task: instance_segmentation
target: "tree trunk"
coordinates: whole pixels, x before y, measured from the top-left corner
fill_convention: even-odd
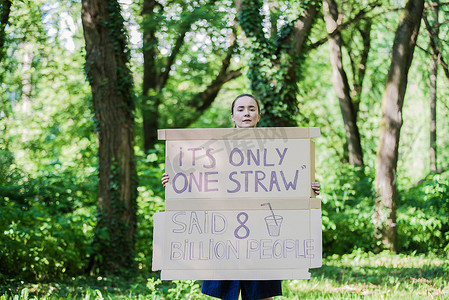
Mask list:
[[[353,89],[351,95],[353,101],[356,117],[358,114],[361,97],[361,93],[363,85],[364,78],[366,73],[368,57],[371,47],[371,27],[372,25],[371,20],[366,20],[365,24],[360,26],[358,29],[363,41],[363,48],[360,55],[360,61],[358,62],[354,61],[353,52],[349,50],[347,51],[350,53],[352,70],[353,70]]]
[[[437,141],[436,120],[437,112],[436,108],[437,104],[437,61],[435,57],[432,57],[430,63],[430,100],[430,145],[429,149],[430,163],[430,167],[431,171],[437,171]]]
[[[412,60],[420,25],[424,4],[424,0],[408,0],[405,8],[401,16],[398,27],[396,31],[392,52],[391,64],[389,70],[385,89],[382,100],[382,115],[379,146],[377,156],[376,187],[377,196],[376,199],[376,235],[387,249],[397,251],[396,207],[397,189],[397,182],[396,178],[399,142],[401,126],[403,122],[402,117],[402,110],[404,97],[407,85],[407,76]]]
[[[158,139],[157,134],[159,115],[160,96],[159,95],[161,87],[159,83],[159,73],[156,66],[157,56],[157,49],[158,43],[155,30],[156,27],[149,23],[154,21],[152,17],[154,8],[159,5],[157,1],[151,0],[144,0],[142,12],[143,20],[143,55],[144,59],[143,66],[143,84],[141,106],[143,122],[144,149],[146,153],[153,148]]]
[[[357,115],[350,93],[350,89],[348,79],[343,66],[341,46],[342,48],[342,41],[341,34],[338,33],[330,36],[329,40],[332,70],[332,81],[338,98],[346,132],[346,138],[350,164],[361,166],[363,165],[363,155],[360,138],[359,130],[357,124]],[[334,0],[327,0],[323,3],[324,17],[326,23],[326,27],[329,34],[333,33],[337,29],[338,9]]]
[[[437,60],[440,65],[443,69],[446,78],[449,84],[449,67],[448,65],[441,54],[440,50],[438,46],[439,39],[433,36],[433,32],[432,27],[427,19],[426,15],[424,15],[423,18],[424,22],[426,26],[426,29],[430,39],[430,45],[432,52],[433,56],[438,59]]]
[[[298,102],[297,98],[298,94],[298,73],[300,69],[300,60],[304,55],[304,48],[318,12],[319,5],[311,2],[304,11],[302,16],[296,20],[290,33],[285,40],[284,44],[290,49],[288,53],[291,58],[290,63],[286,66],[288,67],[284,81],[286,85],[286,89],[288,92],[284,93],[283,102],[287,104],[288,110],[298,113]],[[285,124],[288,126],[297,126],[297,120],[295,115],[295,118],[293,124]]]
[[[82,20],[86,45],[86,72],[91,86],[94,112],[97,123],[99,146],[99,177],[98,200],[98,217],[93,245],[93,254],[89,264],[90,268],[95,267],[101,274],[119,273],[125,268],[129,269],[134,267],[134,260],[137,222],[136,217],[137,178],[133,146],[134,142],[134,119],[133,115],[135,107],[132,91],[132,80],[128,65],[129,53],[126,43],[126,34],[123,23],[120,7],[117,1],[109,0],[82,0]]]
[[[1,0],[0,5],[1,10],[0,13],[0,61],[1,63],[6,52],[4,48],[5,40],[6,40],[5,29],[9,21],[9,17],[11,9],[12,1],[10,0]],[[1,73],[0,76],[2,76]]]
[[[438,63],[436,55],[432,55],[430,63],[430,78],[429,82],[430,88],[430,143],[429,151],[430,161],[430,167],[431,171],[437,171],[437,138],[436,123],[437,109],[436,111],[437,103],[437,87]],[[439,21],[438,17],[439,9],[439,0],[433,1],[437,4],[431,8],[433,18],[432,35],[431,33],[430,44],[434,39],[439,40]]]

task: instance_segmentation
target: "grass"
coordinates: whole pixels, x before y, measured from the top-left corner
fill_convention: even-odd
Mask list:
[[[353,254],[329,257],[324,260],[322,269],[312,270],[312,277],[310,281],[299,281],[299,280],[284,282],[285,299],[291,299],[449,299],[449,260],[445,257],[438,257],[434,255],[422,256],[395,255],[385,252],[378,254],[354,252]]]
[[[312,276],[311,280],[292,280],[283,282],[284,296],[275,299],[419,299],[449,299],[449,261],[447,257],[439,257],[435,255],[397,255],[386,252],[378,254],[356,252],[341,256],[332,256],[324,259],[322,268],[311,270]],[[63,282],[34,284],[14,281],[0,287],[0,300],[55,299],[207,299],[213,299],[200,293],[201,282],[190,281],[162,282],[156,278],[147,279],[141,276],[130,282],[120,278],[73,278]]]

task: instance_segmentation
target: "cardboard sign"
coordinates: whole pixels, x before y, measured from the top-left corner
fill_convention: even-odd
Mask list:
[[[309,138],[319,136],[319,128],[252,128],[248,129],[185,129],[159,130],[159,137],[166,140],[166,171],[171,178],[166,188],[166,212],[154,215],[153,270],[162,270],[161,278],[170,280],[183,279],[239,279],[243,280],[284,279],[310,279],[308,268],[321,267],[321,216],[320,203],[311,190],[311,183],[314,179],[314,143]]]

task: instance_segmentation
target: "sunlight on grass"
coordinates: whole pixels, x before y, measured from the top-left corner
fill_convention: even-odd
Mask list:
[[[323,259],[323,267],[311,270],[312,276],[311,280],[291,280],[282,282],[284,295],[275,299],[370,299],[449,299],[449,260],[445,257],[439,257],[435,255],[413,255],[395,254],[384,252],[377,254],[355,251],[354,253],[341,256],[334,255]],[[161,281],[155,278],[138,277],[129,284],[117,278],[72,279],[72,281],[43,284],[28,284],[24,283],[19,286],[2,287],[0,300],[57,299],[81,299],[85,300],[122,299],[214,299],[201,294],[200,281]]]
[[[449,299],[449,263],[447,259],[434,256],[418,256],[396,255],[385,252],[378,254],[356,252],[348,255],[327,257],[323,262],[323,267],[312,271],[312,277],[310,281],[303,281],[297,280],[284,282],[284,298],[289,299],[420,299]]]

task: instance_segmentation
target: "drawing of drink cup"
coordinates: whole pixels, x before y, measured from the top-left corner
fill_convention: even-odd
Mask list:
[[[263,206],[268,206],[272,214],[264,218],[267,226],[268,234],[271,236],[279,236],[280,232],[280,228],[283,220],[283,217],[279,215],[275,215],[270,203],[264,203],[260,205]]]
[[[264,218],[266,223],[269,236],[279,236],[280,234],[280,230],[283,219],[283,217],[279,215],[270,215]]]

